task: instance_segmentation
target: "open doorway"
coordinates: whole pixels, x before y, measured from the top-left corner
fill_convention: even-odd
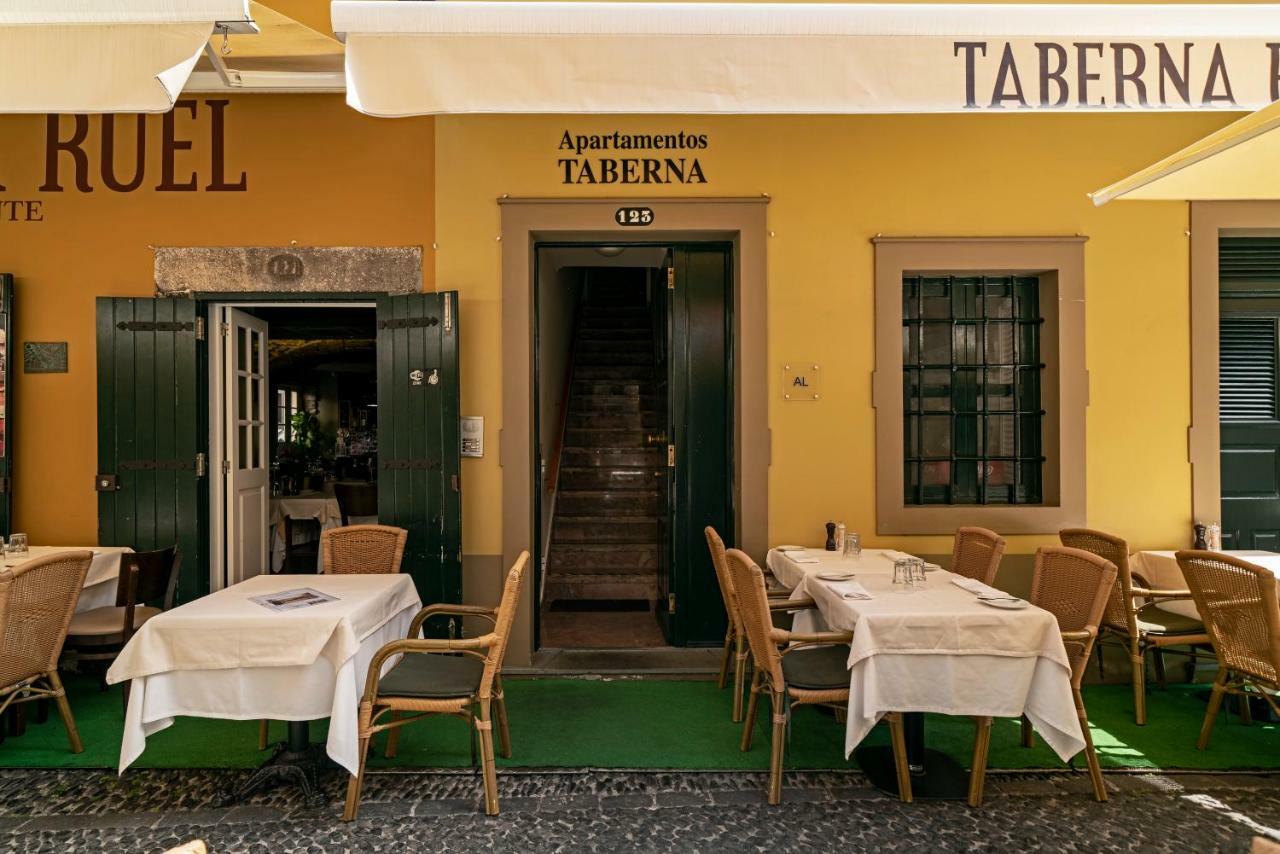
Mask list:
[[[210,327],[219,332],[210,349],[210,422],[212,583],[215,589],[266,572],[307,574],[320,571],[320,533],[339,524],[377,520],[377,330],[374,304],[223,303],[210,306]]]
[[[537,247],[536,376],[537,521],[540,552],[539,647],[557,649],[632,649],[686,644],[723,629],[723,607],[710,595],[717,588],[701,528],[712,524],[732,542],[731,293],[731,246],[721,243],[680,245],[543,244]]]

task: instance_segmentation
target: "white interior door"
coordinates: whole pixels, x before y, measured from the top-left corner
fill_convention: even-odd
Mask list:
[[[270,490],[268,436],[268,324],[238,309],[226,307],[222,318],[223,342],[223,399],[224,427],[222,433],[224,455],[225,545],[227,584],[233,584],[269,571],[270,524],[269,513]]]

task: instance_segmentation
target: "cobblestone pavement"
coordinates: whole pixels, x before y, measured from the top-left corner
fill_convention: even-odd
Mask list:
[[[503,814],[490,819],[479,811],[480,779],[470,772],[370,773],[359,820],[347,825],[338,820],[344,780],[335,772],[324,781],[328,805],[308,808],[292,788],[278,788],[231,807],[220,806],[225,792],[246,778],[244,773],[220,771],[134,771],[120,778],[102,771],[0,771],[0,852],[157,852],[197,837],[206,841],[211,852],[518,851],[524,853],[547,851],[865,851],[1246,851],[1254,833],[1279,837],[1280,775],[1109,774],[1110,803],[1094,803],[1083,773],[990,773],[985,807],[974,811],[961,802],[919,802],[906,806],[870,787],[860,773],[810,772],[788,774],[783,805],[771,808],[764,803],[763,774],[738,772],[511,771],[499,775]]]

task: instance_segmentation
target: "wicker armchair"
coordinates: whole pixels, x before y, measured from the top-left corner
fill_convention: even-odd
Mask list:
[[[993,585],[1007,542],[995,532],[979,527],[960,527],[955,533],[952,562],[950,569],[953,573],[977,580],[989,585]]]
[[[728,624],[719,674],[718,687],[723,690],[726,686],[731,658],[733,663],[733,697],[731,720],[735,723],[743,721],[743,701],[748,660],[747,641],[733,590],[732,578],[725,557],[726,549],[722,540],[714,528],[708,526],[704,530],[708,543],[717,580],[725,607]],[[772,590],[768,592],[770,610],[785,611],[796,607],[790,603],[790,590]]]
[[[522,552],[508,573],[500,602],[496,609],[443,603],[424,608],[413,620],[407,639],[385,644],[371,660],[359,709],[360,771],[350,778],[343,820],[352,821],[358,812],[365,763],[371,739],[379,732],[390,730],[386,756],[395,756],[400,727],[435,713],[461,717],[474,725],[473,738],[479,736],[486,814],[495,816],[499,811],[492,726],[496,717],[502,756],[511,757],[510,738],[501,679],[502,664],[518,604],[522,579],[530,558],[528,552]],[[426,639],[418,637],[425,620],[438,615],[480,617],[493,623],[492,631],[479,637],[454,639]],[[380,673],[388,658],[402,655],[402,659],[385,676]]]
[[[848,644],[852,633],[826,632],[808,634],[774,628],[762,571],[746,554],[736,549],[729,549],[726,557],[743,626],[755,664],[741,745],[743,752],[751,749],[760,692],[768,691],[771,702],[772,735],[768,803],[775,805],[781,802],[782,771],[791,709],[802,704],[818,704],[846,708],[849,700]],[[900,796],[905,803],[912,800],[902,716],[895,712],[885,716],[890,727]],[[790,607],[813,607],[812,600],[793,600]]]
[[[58,671],[58,661],[85,578],[93,558],[92,551],[67,551],[32,560],[11,569],[0,569],[0,715],[12,705],[43,699],[53,699],[67,731],[72,752],[81,753],[83,748]]]
[[[1210,643],[1201,621],[1165,610],[1158,605],[1163,602],[1192,598],[1189,590],[1150,590],[1145,580],[1131,572],[1128,545],[1124,539],[1099,531],[1087,529],[1064,529],[1058,534],[1064,546],[1091,552],[1114,564],[1119,572],[1109,598],[1100,631],[1100,642],[1110,636],[1120,639],[1130,654],[1134,697],[1135,721],[1138,725],[1146,725],[1146,658],[1148,651],[1153,653],[1158,683],[1164,684],[1163,649],[1172,646],[1188,646]],[[1180,652],[1196,659],[1195,651]]]
[[[1280,606],[1277,599],[1277,581],[1271,571],[1226,554],[1207,551],[1178,551],[1176,556],[1216,653],[1219,667],[1197,745],[1202,750],[1207,748],[1224,695],[1231,694],[1241,698],[1241,719],[1249,721],[1249,697],[1261,696],[1278,716],[1280,709],[1271,693],[1280,690]]]
[[[1030,601],[1053,614],[1057,621],[1071,669],[1072,692],[1084,739],[1086,759],[1095,797],[1101,803],[1108,799],[1100,767],[1092,740],[1081,691],[1081,685],[1116,576],[1116,565],[1098,556],[1079,549],[1060,547],[1045,547],[1037,550]],[[977,718],[978,729],[973,758],[969,803],[973,806],[981,805],[992,718]],[[1029,742],[1029,728],[1024,717],[1023,724],[1024,744]]]
[[[328,574],[357,573],[366,574],[399,573],[408,533],[404,528],[379,525],[352,525],[325,530],[321,536],[323,573]]]

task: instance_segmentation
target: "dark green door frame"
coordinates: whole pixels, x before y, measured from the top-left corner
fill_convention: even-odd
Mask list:
[[[733,361],[734,339],[733,309],[734,245],[724,240],[701,242],[624,242],[627,247],[668,248],[674,271],[674,285],[665,295],[668,334],[665,354],[668,367],[668,436],[676,451],[667,487],[671,496],[666,560],[669,576],[659,581],[664,594],[674,597],[674,612],[662,615],[669,642],[678,647],[722,644],[726,618],[702,529],[713,524],[730,546],[736,542],[734,503]],[[534,381],[532,399],[532,514],[530,520],[535,555],[542,555],[540,503],[543,483],[537,451],[540,447],[539,390]],[[541,343],[538,339],[538,263],[534,263],[532,327],[535,378]],[[619,245],[616,240],[537,242],[533,252],[556,248]],[[535,561],[534,590],[541,590],[541,559]],[[535,600],[535,648],[541,638]]]

